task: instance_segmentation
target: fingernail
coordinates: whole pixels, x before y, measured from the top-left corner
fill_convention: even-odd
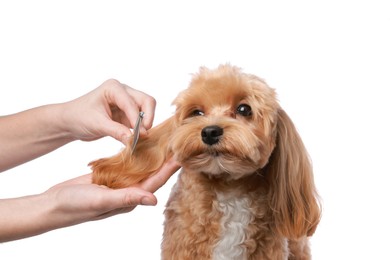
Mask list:
[[[144,205],[148,206],[152,206],[156,205],[156,201],[153,199],[149,197],[143,197],[141,200],[141,204]]]

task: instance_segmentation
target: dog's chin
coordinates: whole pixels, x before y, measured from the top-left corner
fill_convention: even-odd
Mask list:
[[[198,172],[214,177],[226,177],[230,179],[236,180],[251,174],[260,168],[258,164],[250,158],[240,158],[227,154],[221,154],[215,153],[211,154],[205,153],[185,159],[180,162],[183,168]]]

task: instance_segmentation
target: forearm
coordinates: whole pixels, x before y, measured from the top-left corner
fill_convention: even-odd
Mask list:
[[[62,121],[63,104],[54,104],[35,108],[11,115],[0,117],[0,172],[8,169],[38,157],[54,150],[73,140],[70,134],[66,129],[66,123]]]
[[[37,235],[46,232],[55,228],[53,221],[51,212],[53,211],[51,203],[44,199],[44,195],[35,195],[12,199],[0,199],[0,242],[5,242]]]

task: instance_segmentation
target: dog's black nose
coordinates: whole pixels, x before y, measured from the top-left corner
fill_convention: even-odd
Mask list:
[[[216,125],[211,125],[213,126],[208,126],[202,129],[201,133],[202,139],[205,144],[212,145],[218,143],[218,142],[220,138],[223,134],[223,129],[220,127]]]

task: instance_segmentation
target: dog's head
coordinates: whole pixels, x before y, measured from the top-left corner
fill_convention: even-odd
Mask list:
[[[213,71],[203,67],[193,78],[189,87],[177,96],[173,103],[176,107],[176,112],[172,117],[150,130],[147,136],[140,139],[134,154],[130,153],[130,145],[119,154],[111,158],[99,160],[91,163],[93,170],[93,182],[115,188],[125,187],[138,182],[156,172],[168,158],[173,156],[184,168],[215,177],[222,177],[228,180],[235,180],[253,174],[261,174],[268,185],[269,206],[274,213],[275,227],[280,233],[290,238],[295,238],[313,233],[319,221],[320,211],[317,201],[310,159],[298,133],[290,119],[277,102],[275,91],[262,80],[254,75],[243,73],[239,68],[228,65],[222,65]]]
[[[275,145],[276,133],[276,126],[279,107],[274,90],[270,88],[258,77],[243,73],[238,68],[227,65],[223,65],[216,70],[209,70],[205,68],[201,68],[200,72],[194,76],[189,88],[182,92],[173,102],[177,107],[174,119],[176,128],[172,132],[168,146],[179,163],[184,167],[215,176],[224,174],[228,178],[237,179],[252,173],[266,165]]]

